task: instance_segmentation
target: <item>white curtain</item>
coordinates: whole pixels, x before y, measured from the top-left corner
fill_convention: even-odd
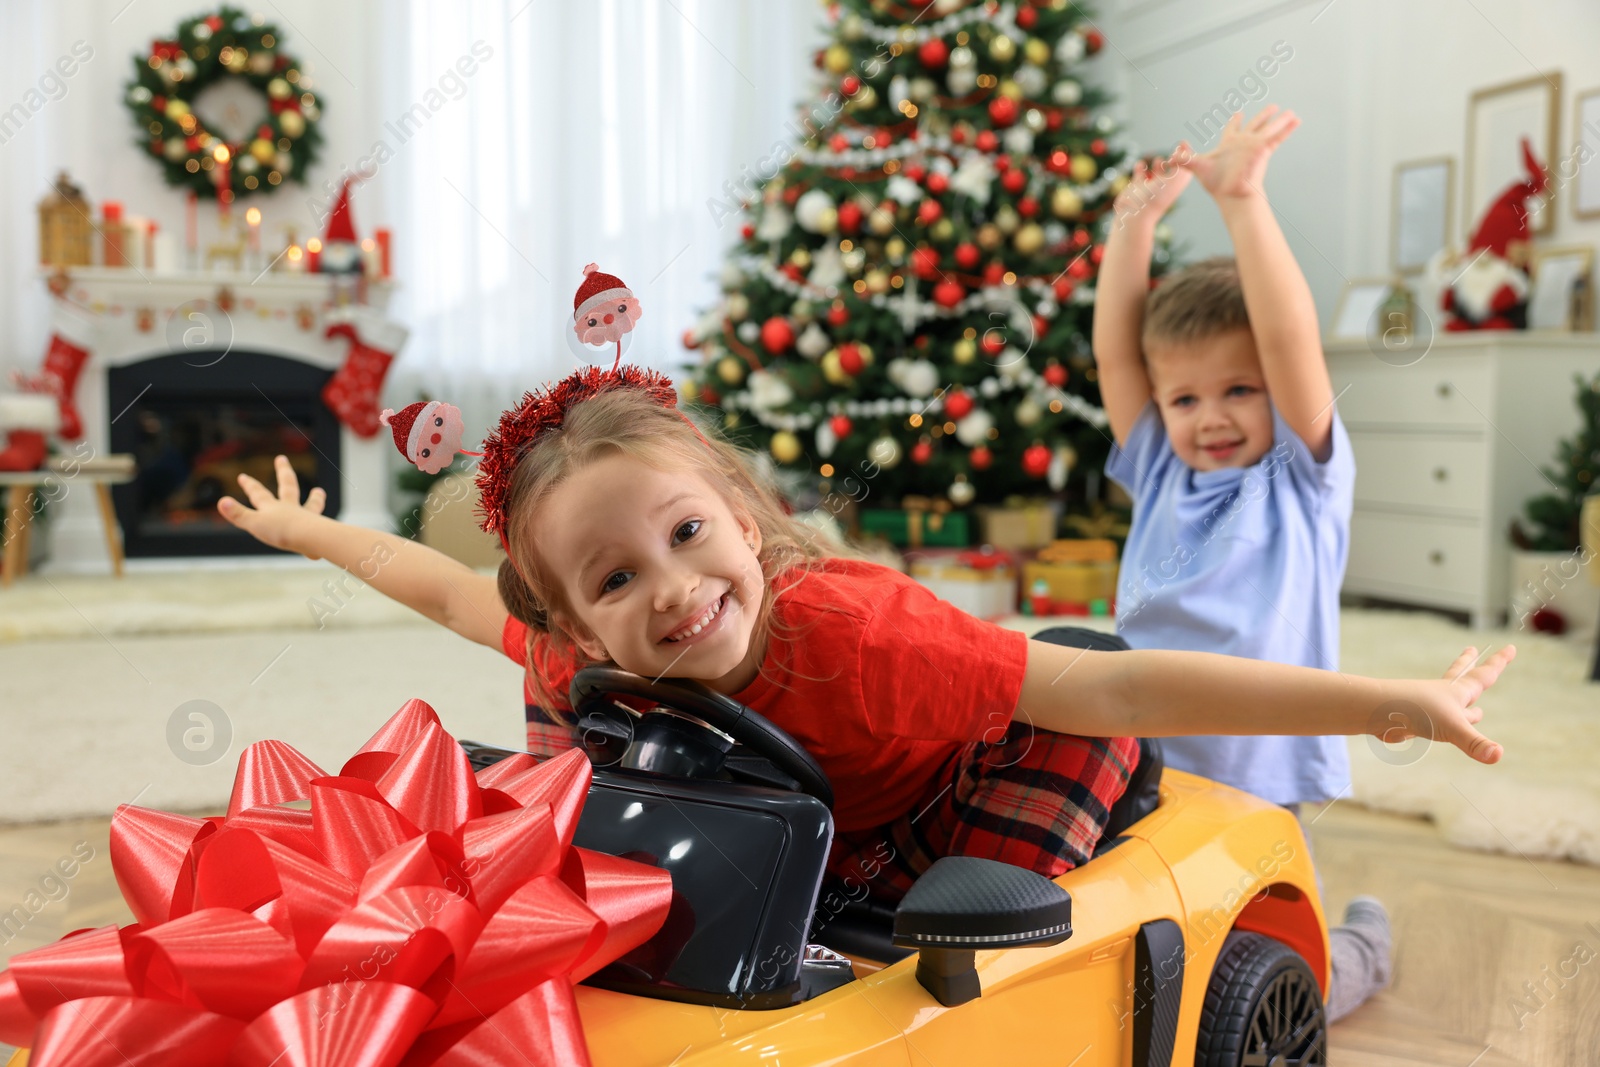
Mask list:
[[[570,372],[579,360],[566,342],[582,266],[593,261],[637,293],[644,308],[627,359],[668,371],[688,358],[678,338],[716,294],[715,275],[742,219],[714,211],[710,203],[728,200],[723,185],[757,169],[775,146],[793,145],[792,118],[813,89],[810,60],[819,39],[820,7],[805,0],[599,0],[578,5],[550,0],[487,0],[467,6],[412,0],[385,20],[381,98],[391,159],[378,166],[384,206],[396,233],[397,314],[414,333],[384,395],[396,407],[423,392],[461,405],[469,428],[481,434],[523,391]]]

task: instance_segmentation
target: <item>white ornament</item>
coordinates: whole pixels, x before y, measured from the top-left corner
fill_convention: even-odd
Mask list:
[[[985,442],[993,425],[993,418],[986,409],[976,407],[973,411],[956,423],[955,435],[961,443],[969,447],[974,447]]]
[[[874,440],[868,448],[867,455],[870,460],[884,469],[892,469],[900,462],[902,455],[900,443],[890,436],[884,435]]]
[[[934,8],[937,14],[948,15],[959,11],[967,4],[968,0],[935,0]]]
[[[978,75],[974,69],[951,65],[946,77],[947,85],[952,96],[963,97],[970,93],[976,88]]]
[[[902,111],[902,104],[909,100],[909,80],[903,75],[897,74],[891,78],[888,92],[889,98],[889,106],[896,111]]]
[[[896,397],[891,402],[891,413],[898,415],[904,415],[910,412],[912,406],[910,401],[906,398],[902,397]]]
[[[819,359],[832,345],[831,339],[814,321],[802,332],[796,342],[796,349],[803,357],[813,360]]]
[[[887,416],[890,412],[890,400],[886,398],[881,398],[874,401],[872,405],[874,415],[881,416]]]
[[[1056,59],[1063,65],[1070,65],[1081,61],[1086,55],[1086,45],[1083,37],[1078,32],[1069,32],[1060,39],[1055,50]]]
[[[771,242],[781,241],[791,230],[793,223],[790,213],[781,202],[771,201],[764,205],[760,221],[754,235],[762,241]]]
[[[736,263],[730,260],[724,263],[719,276],[719,281],[723,290],[729,291],[741,288],[745,282],[745,276]]]
[[[836,288],[844,282],[847,276],[842,254],[836,244],[830,242],[813,254],[812,265],[807,279],[811,285],[823,289]]]
[[[1068,235],[1068,230],[1062,222],[1052,221],[1044,225],[1043,232],[1047,246],[1055,246],[1066,240]]]
[[[1042,94],[1048,83],[1048,78],[1045,71],[1041,67],[1031,64],[1024,64],[1017,69],[1012,77],[1025,96],[1031,99],[1036,99]]]
[[[1049,298],[1045,298],[1040,300],[1036,308],[1037,313],[1042,317],[1048,319],[1054,318],[1059,310],[1058,305],[1054,299]]]
[[[1166,242],[1171,240],[1173,234],[1170,226],[1166,222],[1161,222],[1155,227],[1154,234],[1155,238],[1159,241]]]
[[[951,69],[971,69],[976,67],[976,57],[973,51],[965,46],[959,46],[949,52],[948,63]]]
[[[743,292],[734,292],[729,294],[725,301],[724,307],[728,318],[733,321],[737,322],[745,319],[749,311],[749,299]]]
[[[1081,84],[1072,79],[1068,78],[1056,83],[1052,90],[1052,98],[1055,103],[1064,106],[1075,106],[1081,101],[1083,93]]]
[[[996,378],[992,378],[985,379],[979,383],[978,388],[980,394],[987,398],[991,399],[995,397],[999,394],[1001,387],[1000,381]]]
[[[1001,377],[1011,384],[1023,381],[1029,369],[1025,353],[1013,347],[1007,346],[995,358],[996,369]]]
[[[793,393],[788,384],[778,375],[766,370],[751,371],[747,381],[751,407],[759,411],[765,411],[784,406],[792,401]]]
[[[837,219],[837,212],[832,199],[826,191],[814,188],[801,195],[795,204],[794,221],[808,232],[820,234],[831,233],[835,227]]]
[[[1042,415],[1042,409],[1031,397],[1025,397],[1017,406],[1014,412],[1014,418],[1019,426],[1030,426],[1038,422]]]
[[[924,198],[924,192],[921,185],[902,174],[896,174],[887,181],[885,188],[885,193],[887,197],[903,205],[913,205],[918,203]]]
[[[1048,466],[1046,476],[1047,483],[1053,491],[1058,491],[1064,488],[1072,465],[1071,458],[1073,454],[1067,446],[1061,446],[1056,449]]]
[[[947,492],[947,496],[957,507],[962,507],[971,503],[975,496],[975,487],[963,478],[951,484]]]
[[[736,333],[740,340],[747,344],[754,344],[760,337],[760,326],[752,321],[747,321],[740,324],[736,329]]]
[[[934,394],[938,390],[939,375],[937,367],[932,363],[923,359],[908,361],[897,383],[909,397],[923,399]]]
[[[937,85],[931,78],[923,77],[918,77],[911,80],[909,86],[910,97],[914,102],[921,104],[933,99],[937,93]]]
[[[1001,138],[1007,151],[1019,155],[1028,155],[1032,153],[1034,142],[1034,133],[1024,126],[1012,126]]]
[[[995,170],[987,155],[980,152],[975,152],[966,156],[950,179],[950,188],[954,191],[970,197],[981,206],[988,203],[995,178]]]
[[[864,268],[866,255],[862,247],[856,246],[851,251],[841,254],[841,258],[844,269],[852,274],[858,273]]]
[[[821,458],[826,459],[832,454],[837,442],[837,437],[832,428],[831,421],[826,419],[819,422],[815,435],[816,451]]]

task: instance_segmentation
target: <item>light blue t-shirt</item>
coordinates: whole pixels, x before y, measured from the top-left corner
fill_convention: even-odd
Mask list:
[[[1339,651],[1339,592],[1347,557],[1355,468],[1347,432],[1335,411],[1330,458],[1322,464],[1273,408],[1274,444],[1253,467],[1196,472],[1175,455],[1154,402],[1141,411],[1123,447],[1113,447],[1105,472],[1132,495],[1135,510],[1121,565],[1116,610],[1118,632],[1135,648],[1204,651],[1336,671]],[[1280,804],[1329,801],[1349,788],[1348,756],[1344,737],[1206,736],[1162,738],[1166,764],[1240,788]]]

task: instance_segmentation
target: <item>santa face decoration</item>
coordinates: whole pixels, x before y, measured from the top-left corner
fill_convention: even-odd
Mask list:
[[[390,427],[397,446],[409,462],[427,474],[436,474],[449,467],[460,448],[464,434],[464,421],[458,408],[448,403],[433,401],[412,404],[397,413],[386,409],[380,418],[382,424]]]
[[[641,305],[634,295],[617,277],[598,272],[596,264],[591,263],[584,268],[585,280],[578,290],[574,302],[574,330],[579,341],[585,345],[598,346],[620,342],[624,335],[631,332],[641,315]]]

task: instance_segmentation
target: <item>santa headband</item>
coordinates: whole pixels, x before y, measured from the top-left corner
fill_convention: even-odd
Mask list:
[[[610,370],[591,365],[537,391],[525,393],[519,404],[501,414],[497,428],[485,438],[481,452],[460,449],[465,426],[458,408],[444,401],[421,401],[398,411],[384,409],[379,422],[390,427],[396,447],[409,462],[428,473],[438,473],[451,464],[456,454],[482,457],[475,477],[480,493],[481,529],[498,535],[509,557],[507,498],[515,467],[542,438],[561,427],[569,411],[580,402],[620,389],[639,390],[663,408],[676,410],[677,393],[670,379],[661,373],[632,365],[621,365],[622,336],[630,332],[640,313],[638,300],[618,278],[597,272],[595,263],[584,267],[585,280],[575,296],[573,330],[582,342],[615,342],[617,355]],[[677,412],[699,434],[698,428],[681,411]]]

